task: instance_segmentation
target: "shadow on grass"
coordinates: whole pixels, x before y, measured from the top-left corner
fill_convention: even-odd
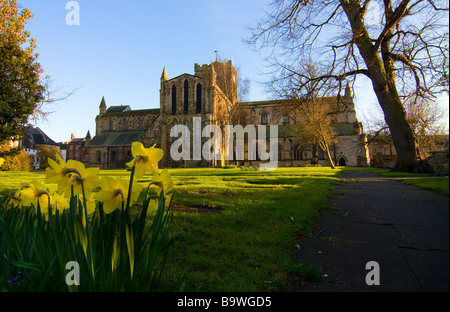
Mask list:
[[[181,288],[185,291],[277,291],[289,289],[293,282],[303,282],[313,279],[320,279],[319,271],[315,268],[295,262],[294,255],[297,249],[297,236],[308,234],[318,215],[319,210],[328,208],[327,196],[332,194],[334,184],[337,180],[330,171],[329,176],[290,177],[273,175],[267,176],[250,175],[242,176],[216,175],[214,187],[204,184],[201,177],[190,186],[186,185],[174,195],[174,199],[180,206],[197,207],[205,203],[214,209],[220,209],[220,213],[210,214],[174,211],[173,232],[182,231],[182,236],[169,252],[164,291],[177,291]]]

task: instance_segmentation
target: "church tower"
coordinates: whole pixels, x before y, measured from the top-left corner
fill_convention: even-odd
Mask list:
[[[218,121],[223,117],[220,114],[227,111],[223,105],[234,105],[238,102],[237,91],[237,75],[231,61],[225,62],[214,61],[213,63],[200,65],[194,63],[194,75],[185,73],[170,79],[168,77],[166,68],[164,67],[161,77],[160,96],[160,111],[162,123],[162,135],[161,148],[164,149],[166,161],[169,161],[170,157],[166,157],[170,152],[171,143],[177,138],[170,138],[170,131],[174,126],[181,125],[188,127],[192,140],[193,128],[193,117],[201,118],[201,130],[207,125],[219,125]],[[193,165],[207,166],[209,164],[203,164],[193,163]],[[182,164],[177,164],[171,163],[166,166],[176,166]]]

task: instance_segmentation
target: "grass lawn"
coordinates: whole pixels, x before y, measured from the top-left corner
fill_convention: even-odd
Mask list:
[[[174,216],[170,230],[175,234],[181,232],[181,237],[170,249],[162,278],[161,291],[236,291],[249,292],[289,290],[295,278],[301,277],[313,279],[320,278],[317,268],[302,265],[293,261],[293,256],[296,251],[297,237],[308,233],[318,215],[319,210],[328,208],[327,197],[332,195],[333,187],[342,168],[334,169],[317,167],[305,167],[301,168],[279,168],[273,172],[245,171],[238,169],[169,169],[175,184],[174,200],[172,208]],[[414,175],[391,172],[387,170],[368,168],[384,176],[399,177],[400,181],[449,195],[449,177],[432,177],[428,175]],[[0,172],[0,195],[19,189],[20,184],[34,180],[44,180],[45,176],[42,172]],[[129,178],[130,171],[122,170],[102,170],[99,175]],[[147,185],[151,180],[151,176],[146,176],[138,182]],[[345,168],[345,170],[368,170],[361,168]]]
[[[305,267],[292,261],[296,247],[298,235],[309,233],[310,228],[318,215],[319,209],[328,207],[326,196],[331,195],[335,175],[340,171],[327,168],[281,168],[273,172],[253,172],[236,169],[184,169],[171,170],[177,186],[174,201],[174,232],[182,231],[182,237],[170,251],[162,290],[173,291],[260,291],[281,290],[289,288],[293,277],[300,275],[310,277],[316,273],[314,268]],[[197,213],[177,211],[187,207],[198,209]]]
[[[372,168],[359,168],[349,167],[344,170],[369,170],[373,172],[377,173],[384,177],[398,177],[398,181],[407,184],[416,186],[423,189],[429,190],[445,195],[449,196],[449,177],[437,177],[432,174],[422,174],[412,173],[398,172],[392,171],[388,169]]]
[[[175,234],[181,232],[181,237],[170,249],[162,278],[161,291],[273,291],[288,290],[294,277],[303,276],[310,278],[318,277],[317,269],[295,263],[293,259],[298,235],[308,234],[321,208],[328,208],[327,196],[331,195],[336,178],[340,171],[317,167],[306,168],[280,168],[273,172],[243,171],[239,169],[170,169],[175,185],[173,208],[174,216],[171,231]],[[21,183],[46,178],[43,173],[0,172],[0,195],[19,188]],[[129,177],[129,172],[125,170],[106,170],[100,172],[101,175]],[[148,183],[152,177],[146,176],[138,183]]]
[[[400,181],[406,184],[417,186],[423,189],[431,190],[441,194],[449,196],[449,178],[448,176],[446,177],[431,177],[423,178],[419,177],[411,178],[404,178],[400,179]]]

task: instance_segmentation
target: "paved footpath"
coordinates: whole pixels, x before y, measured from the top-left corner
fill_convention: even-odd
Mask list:
[[[391,178],[383,178],[369,171],[344,171],[341,177],[343,182],[336,187],[335,194],[330,200],[331,206],[335,208],[331,211],[323,211],[310,236],[299,239],[300,249],[296,257],[299,262],[312,264],[319,267],[324,278],[324,283],[312,283],[304,287],[299,286],[298,291],[332,291],[419,292],[449,292],[449,197],[400,183]],[[373,266],[366,268],[366,264],[371,261],[376,261],[379,266],[379,285],[367,285],[366,276],[370,277],[369,281],[376,281],[377,272]]]

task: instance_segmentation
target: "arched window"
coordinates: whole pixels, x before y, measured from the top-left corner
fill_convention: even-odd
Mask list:
[[[97,162],[100,163],[101,163],[101,151],[97,151]]]
[[[294,160],[303,160],[303,148],[299,145],[297,145],[294,149]]]
[[[109,131],[112,131],[113,129],[113,124],[111,119],[109,122]]]
[[[178,136],[178,123],[176,119],[175,121],[174,119],[173,124],[174,131],[177,135]],[[172,139],[174,142],[177,137],[172,137]]]
[[[322,148],[318,147],[318,156],[319,160],[325,160],[325,152]]]
[[[341,156],[338,161],[338,166],[346,166],[347,163],[345,158],[342,156]]]
[[[189,101],[189,85],[188,80],[185,80],[184,83],[184,111],[186,114],[189,110],[188,99]]]
[[[264,109],[261,113],[261,123],[262,125],[266,125],[268,122],[268,116],[266,111]]]
[[[127,119],[124,119],[123,124],[123,130],[126,131],[127,129]]]
[[[111,154],[111,160],[114,164],[117,160],[117,155],[115,151],[114,150]]]
[[[278,160],[284,160],[283,153],[282,145],[280,144],[278,144]]]
[[[176,119],[175,121],[174,119],[173,126],[175,129],[175,131],[177,131],[177,127],[178,123]]]
[[[176,91],[177,92],[175,84],[172,88],[172,114],[176,114],[177,109],[176,105],[177,99]]]
[[[243,111],[240,114],[239,118],[240,118],[239,122],[244,128],[247,124],[247,112]]]
[[[201,113],[202,109],[202,86],[199,82],[197,85],[196,96],[196,111],[197,113]]]
[[[138,129],[141,130],[142,128],[142,120],[140,117],[138,120]]]

